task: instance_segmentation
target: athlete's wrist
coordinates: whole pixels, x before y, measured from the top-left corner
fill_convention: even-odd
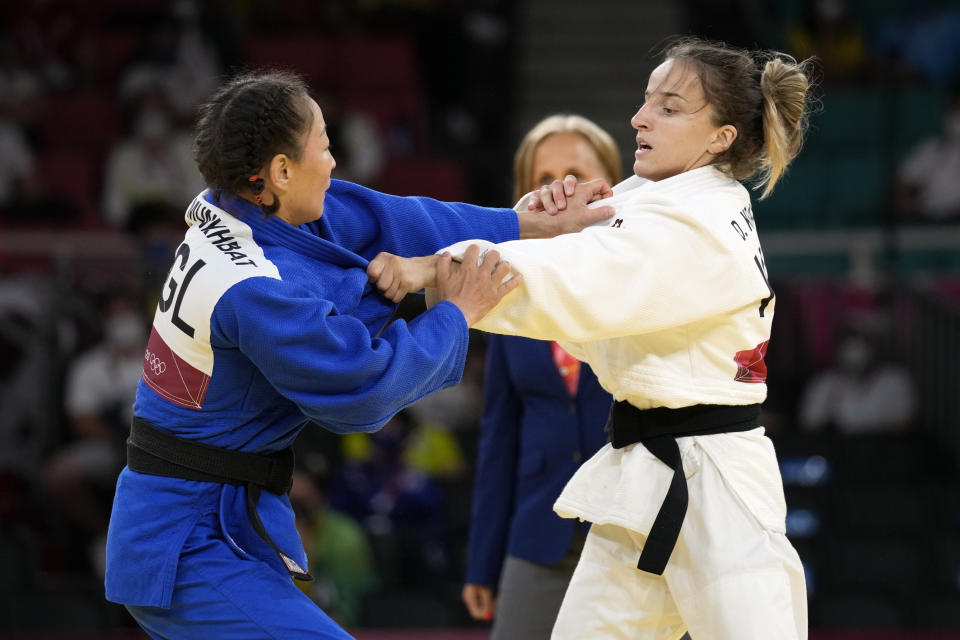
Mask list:
[[[519,232],[520,239],[543,238],[549,238],[558,235],[560,227],[558,216],[552,216],[541,210],[536,212],[518,212]]]

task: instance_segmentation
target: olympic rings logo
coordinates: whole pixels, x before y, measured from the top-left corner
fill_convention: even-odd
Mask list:
[[[155,375],[163,374],[166,370],[166,363],[159,358],[156,353],[151,353],[148,348],[145,352],[145,360],[154,374]]]

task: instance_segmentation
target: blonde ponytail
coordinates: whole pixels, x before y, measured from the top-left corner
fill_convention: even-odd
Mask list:
[[[763,188],[761,200],[767,197],[801,149],[808,124],[807,95],[810,85],[808,72],[809,60],[799,64],[791,57],[781,54],[777,54],[764,64],[761,74],[760,85],[763,102],[762,106],[764,151],[761,161],[757,188]]]

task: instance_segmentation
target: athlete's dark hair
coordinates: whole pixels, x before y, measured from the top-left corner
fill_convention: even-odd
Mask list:
[[[757,188],[763,188],[762,198],[767,196],[801,148],[806,130],[809,110],[810,60],[799,63],[789,55],[772,51],[753,52],[735,48],[720,42],[711,42],[693,38],[686,38],[675,42],[666,49],[663,57],[692,65],[699,77],[707,102],[713,107],[716,125],[732,124],[737,130],[737,136],[732,145],[716,159],[716,165],[737,180],[759,176]]]
[[[298,160],[302,154],[305,135],[312,123],[312,115],[308,106],[308,89],[301,77],[286,71],[248,72],[237,76],[220,87],[200,109],[193,150],[197,165],[208,187],[239,194],[246,188],[258,197],[264,189],[264,181],[259,172],[274,156],[282,153]],[[259,204],[266,214],[274,214],[279,208],[279,200],[275,194],[272,202]]]

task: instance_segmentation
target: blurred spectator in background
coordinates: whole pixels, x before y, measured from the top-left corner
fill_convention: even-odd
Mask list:
[[[906,4],[908,14],[890,17],[879,28],[874,38],[874,47],[882,60],[893,63],[893,72],[909,80],[915,80],[939,86],[947,86],[958,79],[960,72],[960,6],[946,3],[942,0],[918,0]]]
[[[584,525],[558,517],[552,510],[554,501],[577,468],[607,441],[604,429],[612,398],[601,388],[592,370],[565,352],[557,343],[492,334],[488,336],[483,415],[474,487],[467,574],[461,597],[474,619],[494,620],[492,639],[497,640],[549,638],[585,538]],[[613,185],[621,180],[620,153],[609,134],[591,121],[577,115],[552,115],[539,122],[526,134],[514,157],[514,201],[536,188],[574,174],[580,182],[602,177]]]
[[[834,366],[813,376],[802,394],[799,406],[799,423],[802,429],[810,431],[833,430],[845,435],[855,435],[899,431],[909,427],[915,415],[916,405],[915,392],[910,374],[905,368],[890,360],[883,351],[883,333],[882,322],[879,315],[868,315],[850,321],[843,331],[837,347]]]
[[[417,424],[407,439],[403,455],[405,464],[431,478],[440,478],[453,479],[462,476],[465,466],[464,454],[456,437],[446,424],[439,422],[423,422]]]
[[[104,545],[114,484],[125,459],[124,445],[129,429],[136,389],[143,367],[143,349],[146,341],[145,320],[134,297],[124,294],[113,294],[105,301],[103,312],[102,340],[75,360],[67,372],[65,387],[65,406],[69,432],[66,443],[52,454],[43,469],[45,486],[54,500],[68,530],[67,535],[86,544],[91,566],[102,578]]]
[[[375,186],[385,163],[384,135],[378,130],[377,124],[373,118],[361,112],[349,110],[343,107],[341,95],[336,91],[322,91],[316,98],[328,121],[327,128],[330,138],[337,141],[336,150],[337,166],[334,171],[334,176],[339,179]]]
[[[504,125],[504,106],[512,102],[515,88],[511,78],[516,62],[511,25],[517,4],[508,0],[485,0],[481,2],[419,2],[414,1],[398,3],[418,15],[412,25],[416,32],[418,52],[430,114],[429,123],[431,144],[439,150],[462,158],[471,201],[490,204],[504,202],[509,192],[509,169],[502,161],[502,152],[512,144],[507,138],[510,127]],[[396,140],[392,146],[400,146]]]
[[[353,626],[361,621],[364,598],[375,590],[379,581],[370,542],[365,531],[349,516],[329,507],[325,491],[325,471],[310,469],[295,472],[289,497],[294,509],[297,527],[309,560],[309,572],[314,578],[313,582],[297,581],[297,585],[341,626]]]
[[[22,193],[34,164],[34,155],[27,137],[27,127],[34,123],[42,104],[42,87],[39,79],[21,64],[22,57],[9,33],[0,24],[0,210],[8,209],[15,202],[22,199]]]
[[[15,122],[4,119],[0,111],[0,210],[5,210],[18,201],[22,199],[25,183],[29,180],[34,164],[34,156],[28,142],[21,129]]]
[[[26,127],[32,125],[41,116],[44,102],[45,87],[41,77],[35,69],[28,68],[23,54],[9,30],[9,26],[0,20],[0,118],[14,122]]]
[[[867,56],[860,25],[851,14],[845,0],[807,0],[804,5],[800,21],[788,27],[787,39],[789,48],[798,59],[805,59],[815,55],[823,74],[824,81],[828,83],[842,83],[860,79],[865,71]]]
[[[83,82],[93,71],[94,12],[86,10],[80,3],[45,0],[23,0],[12,4],[11,11],[5,11],[5,20],[8,24],[16,45],[32,70],[47,88],[61,90],[72,88]]]
[[[437,426],[451,432],[460,433],[477,429],[481,418],[483,392],[485,337],[478,333],[474,333],[471,338],[465,365],[464,375],[460,383],[424,398],[407,409],[415,425],[415,432],[422,426]]]
[[[955,220],[960,216],[960,90],[955,90],[945,109],[941,134],[921,141],[907,153],[896,175],[896,206],[903,217],[913,220],[936,222]]]
[[[183,202],[188,202],[204,189],[204,183],[193,159],[191,136],[187,130],[179,128],[163,93],[156,90],[142,94],[134,108],[130,136],[118,143],[109,153],[103,192],[104,215],[110,224],[142,236],[157,227],[173,227],[181,231],[183,227]]]
[[[21,470],[32,474],[39,463],[39,459],[51,436],[48,427],[56,418],[50,414],[54,409],[51,405],[52,380],[59,354],[51,346],[51,339],[56,330],[50,309],[53,296],[49,282],[34,277],[4,274],[0,279],[0,410],[0,468]]]
[[[409,414],[405,411],[395,415],[379,432],[349,434],[343,437],[345,449],[344,462],[332,475],[329,486],[330,506],[355,518],[371,535],[386,586],[393,586],[397,583],[430,587],[439,585],[446,579],[452,564],[448,538],[449,522],[442,494],[436,484],[424,473],[406,464],[404,454],[413,426]]]
[[[197,3],[193,0],[176,0],[170,4],[169,12],[152,22],[152,26],[139,50],[134,53],[132,60],[120,81],[120,97],[127,102],[134,102],[144,94],[159,90],[163,93],[173,116],[179,125],[192,127],[196,107],[216,89],[221,70],[220,56],[212,41],[206,37],[201,26]]]

